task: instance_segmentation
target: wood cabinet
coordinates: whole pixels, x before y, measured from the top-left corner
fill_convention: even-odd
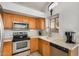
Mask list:
[[[15,21],[19,22],[23,22],[23,16],[19,15],[16,15],[16,20]]]
[[[36,19],[32,17],[30,17],[28,23],[29,21],[29,29],[36,29],[36,24],[37,26],[36,22]]]
[[[3,56],[11,56],[12,54],[12,42],[10,41],[6,42],[4,42],[3,45]]]
[[[13,21],[20,22],[24,22],[29,24],[29,29],[33,29],[36,30],[36,29],[40,30],[44,30],[45,28],[45,19],[43,18],[38,18],[25,16],[19,15],[9,13],[5,13],[3,14],[3,18],[4,28],[7,29],[11,29],[12,27]]]
[[[12,27],[13,21],[19,22],[23,22],[23,16],[14,14],[6,13],[3,14],[3,18],[4,28],[7,29],[11,29]]]
[[[30,42],[30,46],[31,52],[32,53],[38,50],[38,39],[36,38],[31,38]]]
[[[51,54],[50,50],[51,52],[50,47],[50,43],[44,40],[40,39],[39,40],[39,44],[38,45],[39,49],[38,50],[41,55],[46,56],[50,56]]]
[[[30,45],[31,53],[38,51],[41,55],[46,56],[50,56],[51,54],[50,50],[51,52],[50,43],[42,39],[38,38],[31,38]]]
[[[14,14],[12,14],[13,20],[11,21],[22,22],[23,22],[23,16]]]
[[[25,16],[23,16],[23,22],[28,23],[29,23],[29,17]]]
[[[4,28],[7,29],[11,29],[12,27],[13,20],[14,21],[19,22],[23,22],[28,23],[28,17],[20,15],[13,14],[7,13],[3,13],[3,18]]]
[[[44,30],[45,28],[45,19],[43,18],[36,18],[36,25],[37,23],[36,27],[37,29]]]
[[[42,50],[42,40],[40,38],[38,41],[38,52],[42,55],[43,55]]]
[[[50,44],[50,43],[44,40],[43,39],[42,46],[42,52],[43,56],[50,56],[51,55]]]
[[[44,30],[45,28],[45,18],[41,18],[40,21],[41,25],[40,29]]]
[[[36,20],[36,29],[40,29],[40,21],[37,17]]]
[[[12,23],[13,19],[12,14],[4,13],[3,16],[4,14],[3,19],[4,28],[8,29],[12,27]]]

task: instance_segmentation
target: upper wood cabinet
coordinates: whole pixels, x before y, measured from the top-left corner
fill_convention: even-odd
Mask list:
[[[38,18],[25,16],[13,14],[8,13],[4,13],[3,16],[3,21],[5,30],[6,29],[11,29],[12,27],[13,21],[20,22],[24,22],[29,24],[29,29],[37,30],[35,29],[41,30],[45,29],[45,19],[43,18]]]
[[[45,18],[41,18],[40,21],[41,25],[41,29],[44,30],[45,28]]]
[[[4,12],[3,17],[4,28],[8,28],[7,29],[12,27],[13,15],[11,14],[5,13]]]
[[[29,24],[29,29],[36,29],[36,24],[37,26],[36,22],[36,19],[32,17],[31,16],[28,20]]]
[[[41,26],[40,21],[37,17],[36,19],[36,29],[40,29],[40,24]]]
[[[23,22],[23,16],[19,15],[15,15],[19,18],[16,19],[16,21],[21,22]]]
[[[23,16],[23,22],[28,23],[29,23],[28,20],[29,18],[27,16]]]
[[[11,29],[12,27],[13,21],[20,22],[24,22],[28,23],[28,17],[20,15],[12,14],[8,13],[4,13],[3,16],[3,21],[5,30],[6,29]]]
[[[44,30],[45,28],[45,19],[43,18],[36,18],[36,25],[37,23],[36,28],[39,29]]]
[[[13,14],[13,21],[19,22],[23,22],[23,16],[19,15]]]

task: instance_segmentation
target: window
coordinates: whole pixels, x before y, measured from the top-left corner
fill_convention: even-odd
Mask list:
[[[52,16],[51,23],[51,31],[54,32],[58,33],[59,31],[59,14],[55,14],[57,15]]]

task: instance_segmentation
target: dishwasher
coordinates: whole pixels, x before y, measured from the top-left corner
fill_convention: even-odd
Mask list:
[[[69,49],[66,48],[53,43],[50,43],[51,49],[51,56],[68,56]],[[78,47],[73,50],[72,51],[71,56],[78,56]]]
[[[51,56],[67,56],[68,52],[68,49],[55,44],[51,43],[50,44],[52,50],[51,51]]]

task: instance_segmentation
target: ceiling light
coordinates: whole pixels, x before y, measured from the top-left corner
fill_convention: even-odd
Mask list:
[[[54,8],[54,7],[58,5],[58,3],[56,2],[51,2],[49,6],[48,7],[49,11]]]
[[[48,10],[49,10],[51,15],[52,15],[53,9],[54,7],[58,5],[58,3],[56,2],[51,2],[49,6],[48,5]]]

